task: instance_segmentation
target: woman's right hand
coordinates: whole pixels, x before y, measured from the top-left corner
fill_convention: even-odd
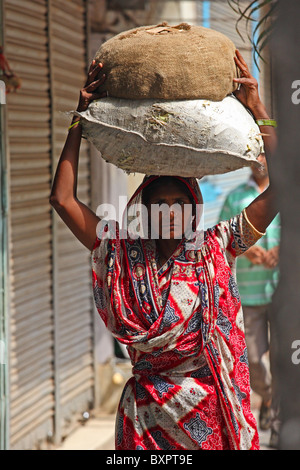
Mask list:
[[[80,95],[78,104],[77,111],[81,112],[86,110],[91,102],[96,99],[99,99],[107,96],[107,92],[103,91],[99,93],[97,90],[104,82],[106,78],[102,71],[103,67],[103,63],[97,63],[94,59],[90,66],[86,82],[84,86],[80,91]]]
[[[80,242],[90,250],[93,248],[96,237],[96,230],[99,219],[94,212],[77,198],[78,163],[81,138],[80,116],[75,115],[72,122],[73,126],[70,127],[66,141],[59,160],[54,180],[50,197],[50,202],[59,215]],[[81,90],[77,110],[79,112],[85,111],[93,100],[107,96],[106,92],[96,90],[105,82],[105,77],[102,64],[96,64],[94,60],[90,66],[86,82],[84,86]]]

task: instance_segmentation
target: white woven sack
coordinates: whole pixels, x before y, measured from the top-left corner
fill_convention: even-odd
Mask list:
[[[232,95],[219,102],[203,100],[168,101],[140,100],[131,100],[107,98],[92,102],[85,112],[79,113],[83,127],[83,134],[100,152],[104,159],[129,173],[138,173],[162,175],[179,175],[185,177],[195,176],[199,178],[205,175],[221,174],[254,164],[260,165],[256,160],[261,151],[262,140],[259,129],[253,118],[243,105]]]

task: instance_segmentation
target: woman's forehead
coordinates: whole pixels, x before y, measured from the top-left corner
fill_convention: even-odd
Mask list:
[[[147,204],[159,195],[163,199],[162,195],[166,193],[169,195],[167,196],[173,195],[177,192],[177,197],[183,198],[185,194],[189,198],[189,202],[202,203],[202,197],[200,189],[196,179],[192,178],[186,180],[185,178],[170,176],[150,176],[144,178],[143,184],[144,186],[142,190],[142,200],[144,204]]]
[[[160,199],[165,200],[171,200],[181,199],[185,200],[190,201],[192,197],[188,189],[183,187],[175,182],[171,182],[157,187],[150,191],[148,198],[149,201]]]
[[[155,187],[154,186],[152,191],[149,187],[151,196],[153,195],[162,194],[176,194],[174,193],[181,194],[186,194],[186,196],[189,192],[188,188],[182,183],[175,181],[176,180],[170,181],[170,180],[163,183],[162,183]]]

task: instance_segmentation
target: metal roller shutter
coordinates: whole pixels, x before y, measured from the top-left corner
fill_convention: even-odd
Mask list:
[[[245,20],[239,23],[239,29],[242,39],[236,30],[236,22],[239,17],[238,13],[234,12],[227,2],[222,1],[210,1],[210,27],[226,35],[230,39],[231,39],[236,46],[241,52],[246,61],[251,67],[252,61],[252,47],[247,35]],[[242,8],[245,4],[245,9],[249,2],[241,2]]]
[[[57,443],[67,433],[74,418],[87,409],[93,401],[94,372],[92,299],[90,285],[90,268],[89,255],[51,211],[48,201],[54,169],[63,146],[69,121],[64,117],[63,112],[74,108],[86,73],[86,2],[82,0],[72,0],[65,2],[50,0],[8,0],[4,3],[5,51],[12,68],[22,78],[22,86],[18,93],[7,95],[8,136],[10,160],[10,224],[11,228],[10,261],[10,449],[29,449],[37,447],[53,434]],[[87,145],[84,141],[81,152],[78,196],[89,204],[89,153]]]
[[[56,430],[58,436],[64,434],[76,412],[88,409],[93,399],[94,373],[93,348],[93,337],[94,333],[89,253],[81,246],[55,214],[54,219],[54,238],[55,242],[54,259],[54,290],[56,345]],[[86,77],[86,40],[85,1],[79,0],[64,2],[53,0],[50,5],[49,16],[51,92],[53,97],[52,108],[53,115],[52,132],[54,169],[63,146],[70,119],[66,119],[62,112],[72,110],[76,106],[80,90]],[[90,185],[90,159],[87,142],[82,141],[80,157],[78,187],[78,197],[89,205],[90,199],[89,191]]]
[[[10,273],[11,294],[10,307],[10,448],[27,448],[51,432],[53,427],[54,392],[53,379],[53,317],[51,301],[51,214],[48,202],[50,186],[50,146],[49,131],[50,109],[48,69],[47,18],[46,1],[10,0],[5,3],[5,51],[13,69],[22,79],[22,87],[18,93],[7,95],[8,136],[10,156],[10,220],[11,228]]]

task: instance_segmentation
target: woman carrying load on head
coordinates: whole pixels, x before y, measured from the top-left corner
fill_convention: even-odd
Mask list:
[[[243,329],[243,318],[240,299],[235,280],[235,259],[259,239],[275,216],[272,185],[240,214],[202,233],[200,227],[202,198],[196,178],[151,176],[146,177],[129,202],[125,216],[135,207],[147,207],[142,222],[144,233],[121,235],[117,225],[111,237],[110,224],[106,221],[101,225],[97,216],[76,198],[76,188],[81,129],[78,117],[74,117],[58,166],[51,195],[51,203],[75,235],[92,253],[93,288],[97,308],[106,325],[116,338],[127,346],[133,367],[133,375],[126,384],[119,405],[116,423],[116,449],[177,450],[192,450],[259,449],[259,444],[256,423],[250,409],[250,392],[247,353]],[[238,50],[235,60],[241,71],[240,88],[235,95],[252,113],[255,119],[269,119],[265,109],[259,97],[257,84]],[[85,110],[91,101],[101,97],[96,91],[104,80],[100,66],[92,62],[85,87],[81,90],[78,111]],[[262,127],[266,155],[271,156],[276,144],[275,129]],[[159,211],[155,228],[152,216],[155,207],[164,205],[171,209],[164,218]]]

